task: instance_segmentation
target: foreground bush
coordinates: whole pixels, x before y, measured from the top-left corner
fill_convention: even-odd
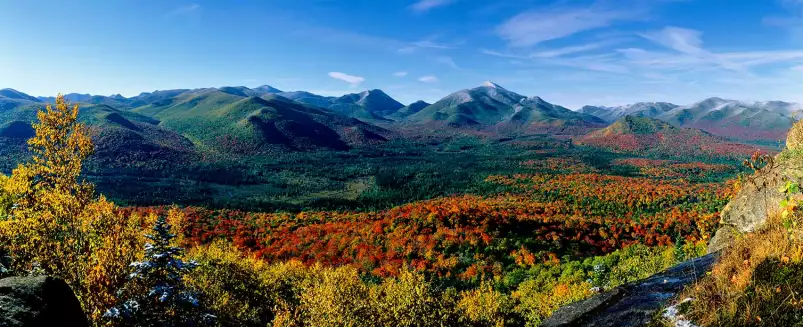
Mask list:
[[[136,215],[120,216],[115,213],[115,206],[104,198],[95,196],[93,186],[79,179],[83,162],[94,150],[85,126],[77,122],[78,106],[69,108],[63,98],[58,96],[55,108],[49,106],[37,114],[39,122],[33,125],[37,135],[28,142],[33,156],[30,162],[20,165],[9,178],[1,178],[0,207],[0,244],[10,256],[9,270],[17,274],[30,272],[47,274],[63,278],[72,287],[90,318],[97,319],[115,302],[115,292],[125,281],[128,270],[128,263],[134,261],[141,250],[140,221]]]
[[[803,324],[803,215],[798,207],[802,198],[798,185],[789,182],[782,191],[787,193],[787,199],[782,202],[783,213],[779,216],[769,218],[763,229],[737,238],[735,242],[725,250],[709,276],[687,290],[680,298],[694,298],[693,303],[683,313],[702,326],[795,326]]]
[[[400,270],[398,276],[372,281],[352,266],[326,267],[319,264],[308,266],[297,261],[269,264],[244,254],[228,243],[219,241],[211,244],[194,247],[188,253],[188,259],[198,262],[198,268],[187,276],[187,287],[198,293],[202,306],[215,316],[218,325],[264,326],[271,323],[275,326],[502,326],[536,326],[560,306],[586,298],[596,293],[595,287],[603,289],[649,276],[680,261],[695,256],[705,244],[652,248],[638,244],[607,256],[563,263],[537,264],[517,270],[502,278],[483,281],[479,287],[463,289],[441,286],[436,278],[428,277],[427,273],[406,267]],[[599,271],[608,271],[605,285],[600,285]]]

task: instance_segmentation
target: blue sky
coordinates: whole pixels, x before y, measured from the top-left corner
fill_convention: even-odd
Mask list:
[[[713,96],[744,100],[782,100],[803,102],[803,0],[503,0],[398,0],[144,1],[130,0],[100,1],[0,1],[0,87],[10,87],[36,96],[75,92],[108,95],[118,93],[128,96],[159,89],[268,84],[283,90],[305,90],[326,95],[340,95],[379,87],[405,104],[419,99],[434,101],[454,91],[479,85],[489,79],[511,90],[576,109],[585,104],[618,105],[641,101],[666,101],[685,104]]]

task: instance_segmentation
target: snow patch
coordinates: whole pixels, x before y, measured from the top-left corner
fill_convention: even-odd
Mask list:
[[[699,327],[693,323],[680,314],[680,306],[684,303],[695,300],[692,298],[685,298],[679,302],[668,307],[664,311],[662,317],[668,320],[671,326],[680,327]]]
[[[486,81],[481,85],[483,86],[496,89],[504,89],[504,88],[490,81]]]

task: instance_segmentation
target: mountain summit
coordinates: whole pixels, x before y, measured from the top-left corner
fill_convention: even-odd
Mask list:
[[[416,123],[440,122],[455,127],[494,128],[536,130],[563,130],[575,128],[601,127],[605,125],[602,119],[586,114],[572,111],[566,108],[552,104],[538,97],[529,98],[506,89],[498,84],[488,81],[477,87],[456,92],[449,95],[431,105],[408,117],[408,121]]]
[[[493,82],[489,81],[485,81],[482,85],[483,86],[493,88],[499,88],[504,89],[499,85]]]
[[[632,116],[652,118],[678,107],[678,106],[670,103],[662,102],[640,102],[629,105],[615,107],[595,106],[586,105],[577,111],[596,116],[608,122],[613,122],[625,116]]]

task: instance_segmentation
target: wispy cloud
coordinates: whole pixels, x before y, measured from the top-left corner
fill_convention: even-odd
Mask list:
[[[456,2],[456,0],[419,0],[410,6],[410,9],[418,13],[423,13],[435,8],[445,6]]]
[[[442,50],[455,49],[458,47],[451,45],[437,42],[433,40],[421,40],[423,41],[412,42],[405,46],[398,49],[398,52],[402,54],[409,54],[417,52],[420,49],[431,49]]]
[[[524,12],[512,17],[496,28],[496,32],[500,37],[508,42],[511,47],[530,47],[545,41],[563,38],[577,33],[606,27],[617,21],[634,20],[641,16],[641,11],[635,10],[607,9],[598,4],[587,7],[562,7],[540,8]]]
[[[519,59],[517,60],[525,59],[529,59],[529,57],[528,56],[524,56],[506,53],[501,52],[493,50],[485,49],[480,49],[480,52],[484,54],[503,58],[512,59]]]
[[[487,55],[514,60],[510,63],[520,66],[530,66],[547,67],[552,66],[567,67],[592,71],[621,74],[629,73],[630,69],[621,63],[621,58],[615,53],[604,53],[576,56],[567,56],[599,48],[604,45],[600,43],[598,44],[592,44],[568,47],[531,53],[527,55],[503,52],[485,49],[481,49],[480,52]]]
[[[196,11],[200,9],[201,7],[200,5],[196,3],[191,3],[193,4],[189,4],[176,8],[168,13],[167,12],[167,16],[176,16],[185,15]]]
[[[351,75],[339,72],[330,72],[328,75],[332,78],[343,81],[349,83],[353,87],[355,87],[366,80],[363,77]]]
[[[396,77],[404,77],[408,75],[408,72],[404,71],[400,71],[398,72],[394,72],[392,75]]]
[[[726,69],[738,72],[747,72],[744,68],[706,50],[702,48],[701,32],[695,30],[669,26],[659,31],[656,31],[642,34],[640,35],[654,42],[683,54],[693,57],[716,64]]]
[[[453,69],[458,69],[460,68],[455,61],[451,57],[447,56],[443,56],[436,58],[436,62],[443,64]]]
[[[625,41],[623,38],[618,38],[614,39],[610,39],[602,41],[592,42],[584,44],[554,49],[537,51],[530,54],[531,57],[542,58],[558,57],[573,54],[594,50],[613,45]]]
[[[418,79],[420,82],[427,83],[435,83],[439,81],[440,80],[436,77],[431,75],[426,75],[428,76],[423,76]]]

